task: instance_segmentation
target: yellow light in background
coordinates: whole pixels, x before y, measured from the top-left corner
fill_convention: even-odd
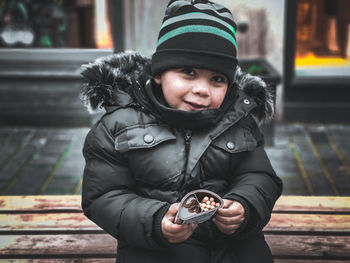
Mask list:
[[[96,47],[100,49],[108,49],[113,48],[113,43],[111,35],[110,24],[109,20],[108,19],[107,0],[95,0],[95,37]]]
[[[350,67],[350,59],[344,59],[337,57],[331,57],[333,58],[327,57],[317,57],[312,53],[308,53],[308,54],[304,56],[300,56],[296,57],[296,59],[295,63],[297,67],[309,67],[307,66],[314,67],[321,67],[325,66],[338,67]]]

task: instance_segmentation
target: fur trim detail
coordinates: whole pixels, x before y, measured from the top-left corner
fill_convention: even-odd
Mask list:
[[[259,125],[264,124],[262,123],[271,121],[274,117],[274,98],[273,91],[270,86],[266,85],[266,84],[261,78],[247,73],[243,73],[240,67],[238,65],[234,76],[234,82],[238,83],[241,89],[256,102],[257,106],[252,112],[253,116]]]
[[[124,93],[131,94],[130,88],[143,87],[148,79],[150,79],[150,66],[151,60],[142,56],[136,52],[130,51],[96,59],[93,63],[82,65],[82,69],[81,74],[83,78],[83,84],[80,93],[80,98],[84,105],[88,108],[89,112],[94,112],[106,106],[119,105],[121,99],[117,97],[118,91],[124,91]],[[271,90],[261,78],[242,72],[241,68],[237,66],[234,76],[234,80],[242,90],[256,102],[257,106],[251,113],[259,125],[274,118],[274,98]]]
[[[146,58],[135,52],[129,52],[119,53],[96,59],[93,63],[82,65],[81,70],[82,68],[81,74],[83,78],[83,84],[80,93],[80,99],[84,105],[88,108],[89,112],[97,111],[103,107],[108,106],[115,105],[116,98],[114,97],[116,89],[124,90],[124,91],[136,84],[144,83],[149,77],[150,59]]]

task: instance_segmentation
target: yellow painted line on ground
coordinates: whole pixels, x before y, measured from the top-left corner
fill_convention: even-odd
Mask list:
[[[8,157],[0,166],[0,171],[1,171],[8,165],[9,165],[19,152],[26,146],[30,139],[31,138],[26,138],[22,140],[15,150],[15,151],[11,153]]]
[[[279,177],[285,179],[298,179],[300,178],[300,174],[298,173],[296,174],[279,174]]]
[[[72,194],[78,194],[79,190],[81,189],[83,178],[80,178],[80,179],[75,188],[74,189]]]
[[[45,181],[40,189],[38,193],[39,195],[43,194],[46,190],[49,184],[53,178],[56,172],[62,163],[68,153],[72,147],[72,142],[71,142],[64,151],[61,155],[58,161],[53,168],[53,169],[46,180]]]
[[[19,179],[23,172],[27,169],[34,158],[38,153],[40,151],[41,147],[38,147],[29,157],[19,170],[17,171],[13,177],[10,182],[4,190],[3,189],[2,195],[5,195],[9,193],[9,192],[15,184]]]
[[[310,182],[309,179],[308,175],[306,171],[299,155],[296,149],[295,144],[292,138],[289,138],[289,140],[290,146],[292,150],[296,161],[301,174],[303,180],[307,188],[307,190],[310,195],[314,195],[314,192]]]
[[[336,186],[334,181],[331,176],[319,152],[317,147],[313,142],[310,136],[307,136],[307,139],[312,148],[313,151],[320,164],[322,170],[325,177],[329,183],[335,195],[339,196],[340,194]]]
[[[331,147],[335,152],[337,156],[348,173],[350,176],[350,167],[345,160],[344,156],[340,151],[335,142],[330,138],[329,139],[328,137],[329,141]]]
[[[9,134],[9,136],[8,134],[6,138],[1,140],[0,145],[0,149],[6,146],[9,142],[13,135],[13,132]]]

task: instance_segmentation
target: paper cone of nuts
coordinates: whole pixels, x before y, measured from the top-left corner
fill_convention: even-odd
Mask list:
[[[195,190],[190,192],[183,197],[180,204],[178,212],[174,221],[179,224],[188,224],[193,223],[198,224],[206,221],[210,219],[214,215],[217,210],[223,206],[223,201],[221,197],[215,193],[208,190],[201,189]]]

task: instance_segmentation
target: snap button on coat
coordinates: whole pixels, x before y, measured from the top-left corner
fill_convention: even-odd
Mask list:
[[[148,144],[153,142],[154,141],[154,137],[152,135],[148,134],[147,133],[144,137],[144,142]]]
[[[243,102],[247,105],[251,104],[249,103],[251,102],[247,99],[243,99],[245,100]]]
[[[227,146],[228,149],[233,150],[235,146],[236,145],[232,142],[227,142],[226,146]]]

